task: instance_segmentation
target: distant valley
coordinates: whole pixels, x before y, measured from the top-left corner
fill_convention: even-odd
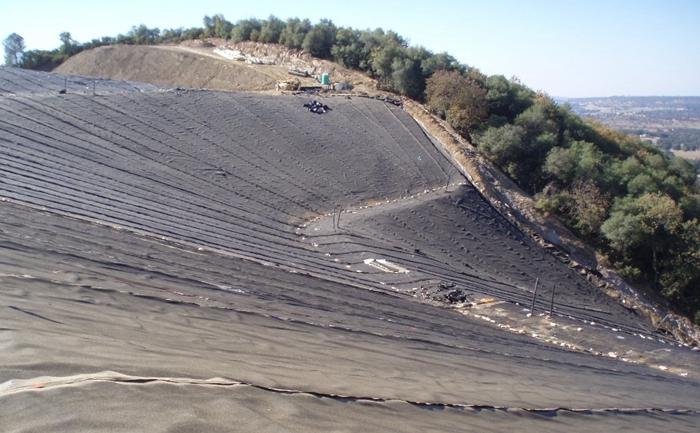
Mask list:
[[[700,161],[700,97],[655,96],[641,97],[614,96],[612,97],[586,98],[558,98],[558,102],[569,104],[574,112],[580,115],[597,120],[606,125],[625,132],[637,135],[665,149],[671,150],[678,155],[693,160]]]

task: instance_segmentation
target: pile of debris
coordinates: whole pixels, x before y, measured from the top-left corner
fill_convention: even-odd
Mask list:
[[[297,79],[293,79],[291,80],[286,80],[278,81],[276,84],[276,90],[281,91],[295,91],[299,89],[301,85],[301,82]]]
[[[453,283],[444,281],[436,284],[426,285],[420,287],[419,292],[415,294],[427,300],[451,305],[468,303],[470,300],[470,296],[465,290],[458,287]]]
[[[245,54],[238,50],[234,50],[222,48],[215,48],[213,51],[214,53],[219,55],[230,60],[243,61],[247,58]]]
[[[378,96],[380,97],[376,97],[376,99],[383,101],[386,103],[392,104],[396,106],[400,107],[404,104],[403,103],[401,99],[392,98],[387,96]]]
[[[318,114],[323,114],[331,110],[328,106],[316,100],[312,101],[304,104],[304,107],[308,109],[309,112],[312,112]]]
[[[351,83],[345,82],[338,82],[333,84],[333,89],[336,91],[349,91],[353,89],[353,85]]]

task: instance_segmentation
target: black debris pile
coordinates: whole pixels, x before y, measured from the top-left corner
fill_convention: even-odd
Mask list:
[[[312,112],[318,114],[323,114],[331,110],[328,106],[316,100],[314,100],[304,104],[304,107],[308,109],[309,112]]]
[[[463,289],[456,287],[455,283],[445,282],[440,282],[438,283],[420,287],[418,295],[424,299],[436,302],[450,304],[458,304],[467,303],[469,299],[468,293]]]
[[[173,89],[171,89],[175,92],[176,96],[181,96],[187,94],[189,91],[189,89],[181,87],[177,87]]]
[[[380,96],[375,99],[377,99],[396,106],[401,107],[403,104],[401,100],[401,99],[392,98],[387,96]]]

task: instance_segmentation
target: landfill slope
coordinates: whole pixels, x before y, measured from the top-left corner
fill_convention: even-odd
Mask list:
[[[153,91],[158,88],[154,85],[141,82],[110,80],[100,78],[93,76],[67,74],[63,75],[0,66],[0,96],[31,95],[35,96],[44,95],[55,95],[64,93],[93,94],[97,92],[101,94],[127,92]]]
[[[322,98],[330,110],[320,115],[303,107],[309,97],[157,89],[103,82],[120,91],[55,93],[40,89],[61,77],[0,68],[0,88],[24,87],[0,97],[0,403],[4,431],[277,431],[535,431],[696,431],[700,420],[698,353],[657,334],[643,318],[600,293],[575,271],[539,248],[505,220],[463,178],[440,148],[400,107],[365,98]],[[528,326],[542,325],[576,345],[565,346],[503,325],[507,319]],[[536,279],[540,288],[533,316],[526,315]],[[458,298],[431,296],[447,286]],[[491,299],[492,310],[479,310],[482,299]],[[553,307],[548,295],[556,287]],[[539,316],[552,307],[552,317]]]

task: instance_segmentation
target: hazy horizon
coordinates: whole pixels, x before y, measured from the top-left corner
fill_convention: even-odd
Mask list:
[[[647,95],[608,95],[574,96],[549,95],[556,99],[591,99],[614,98],[700,98],[700,94],[698,95],[672,95],[651,94]]]
[[[615,1],[559,2],[539,0],[525,3],[509,0],[486,5],[480,3],[448,1],[426,2],[374,2],[359,0],[351,4],[326,2],[327,7],[321,9],[317,1],[300,0],[291,4],[265,0],[243,3],[208,0],[197,2],[150,2],[144,5],[134,0],[88,4],[75,0],[58,3],[42,0],[29,3],[0,0],[4,12],[0,18],[0,38],[15,31],[24,37],[28,49],[53,49],[59,45],[58,34],[67,30],[80,42],[127,32],[132,26],[144,24],[150,27],[171,28],[201,26],[203,16],[220,13],[232,21],[250,17],[265,18],[271,14],[283,19],[296,16],[317,21],[321,18],[329,18],[337,25],[362,29],[379,27],[395,31],[408,39],[412,45],[421,45],[436,52],[447,51],[459,60],[486,73],[517,77],[528,86],[559,98],[626,96],[700,96],[700,80],[697,72],[700,68],[700,31],[695,23],[700,14],[700,2],[685,0],[669,1]]]

